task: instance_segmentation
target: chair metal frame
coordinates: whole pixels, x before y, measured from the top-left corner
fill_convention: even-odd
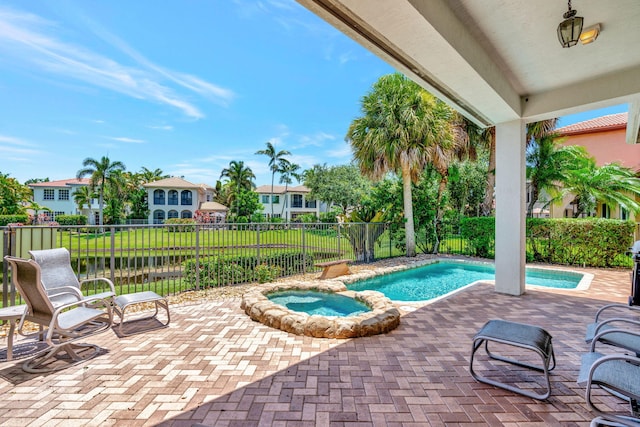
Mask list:
[[[75,301],[62,304],[55,304],[42,283],[40,266],[34,260],[5,256],[4,258],[11,267],[11,281],[25,301],[27,307],[19,323],[19,331],[23,330],[27,321],[31,322],[46,328],[39,334],[49,346],[24,363],[21,368],[27,373],[45,373],[59,370],[85,361],[98,355],[102,349],[96,345],[81,343],[75,341],[109,330],[113,321],[112,298],[100,296],[81,298],[73,291],[55,293],[65,298],[75,298]],[[58,365],[54,362],[65,359],[71,363]]]

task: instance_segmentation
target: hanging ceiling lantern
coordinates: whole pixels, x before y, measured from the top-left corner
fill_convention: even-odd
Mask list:
[[[563,14],[564,20],[559,25],[557,29],[558,38],[561,44],[564,48],[568,48],[577,44],[579,40],[583,25],[583,17],[575,16],[578,12],[576,10],[572,10],[571,5],[571,0],[568,0],[568,11]]]

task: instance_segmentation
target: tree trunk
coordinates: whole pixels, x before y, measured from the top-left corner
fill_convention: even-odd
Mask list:
[[[530,185],[531,198],[527,208],[527,217],[532,219],[533,215],[533,210],[534,206],[538,199],[539,195],[538,187],[536,182],[532,181]]]
[[[481,216],[490,216],[493,208],[493,198],[495,186],[496,153],[495,132],[490,135],[489,150],[489,160],[486,185],[485,190],[484,200],[481,206]]]
[[[408,165],[403,165],[402,175],[403,185],[403,197],[404,207],[405,227],[406,255],[408,257],[416,257],[414,223],[412,201],[411,178]]]

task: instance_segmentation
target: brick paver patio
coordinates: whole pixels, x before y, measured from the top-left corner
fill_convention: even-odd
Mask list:
[[[104,425],[219,426],[452,426],[457,425],[554,426],[587,426],[592,416],[584,402],[584,390],[576,384],[581,354],[589,349],[583,340],[585,327],[599,306],[611,301],[626,302],[630,290],[628,270],[584,270],[596,275],[588,291],[530,290],[521,298],[497,294],[489,284],[479,284],[448,298],[404,314],[399,328],[386,335],[348,340],[327,340],[291,335],[254,322],[240,310],[240,299],[171,306],[171,327],[123,338],[110,331],[87,340],[103,347],[106,353],[88,362],[48,375],[28,375],[20,369],[21,361],[0,363],[0,423],[7,426],[37,425],[52,426]],[[539,325],[552,333],[558,366],[552,373],[552,396],[544,403],[474,381],[467,370],[472,337],[488,319],[499,318]],[[524,387],[536,387],[537,374],[499,363],[489,364],[484,358],[478,365]]]

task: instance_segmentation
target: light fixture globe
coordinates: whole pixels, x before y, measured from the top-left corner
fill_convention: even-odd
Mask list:
[[[568,3],[568,11],[563,14],[565,20],[560,23],[557,29],[558,38],[563,48],[568,48],[577,44],[578,43],[583,26],[583,17],[575,16],[578,12],[576,10],[572,10],[571,5],[571,1],[569,0]]]

